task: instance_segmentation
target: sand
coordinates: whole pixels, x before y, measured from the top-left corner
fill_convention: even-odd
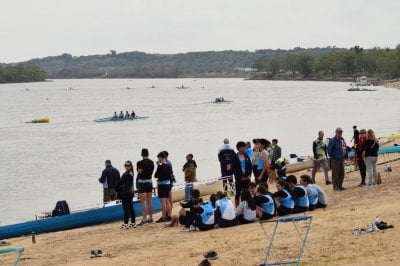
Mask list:
[[[21,265],[184,265],[197,265],[202,261],[204,251],[215,250],[219,255],[219,259],[212,261],[212,265],[259,265],[262,261],[269,241],[259,223],[224,229],[217,229],[206,232],[180,232],[181,227],[167,228],[160,224],[154,224],[124,231],[120,229],[121,222],[107,224],[60,232],[44,234],[36,236],[36,244],[32,244],[31,237],[8,239],[14,246],[22,246],[26,249],[21,261]],[[306,264],[325,265],[400,265],[400,255],[398,251],[400,237],[400,195],[398,191],[400,184],[400,161],[392,162],[393,172],[384,172],[385,164],[379,166],[383,182],[378,189],[359,188],[359,172],[347,173],[344,185],[348,190],[341,192],[333,192],[332,187],[324,185],[322,173],[318,173],[317,181],[327,192],[329,199],[329,206],[325,210],[321,209],[307,213],[314,217],[307,247],[314,259]],[[299,243],[294,226],[289,223],[279,228],[275,249],[283,259],[288,254],[295,254],[295,248]],[[388,223],[394,225],[393,229],[357,236],[352,234],[353,229],[363,227],[372,222],[377,214]],[[89,258],[92,249],[100,249],[109,255],[101,258]],[[270,235],[274,223],[263,224],[266,231]],[[11,263],[12,256],[0,256],[2,262]],[[304,229],[304,225],[300,224],[300,229]],[[175,205],[174,212],[179,210]],[[308,257],[307,251],[303,256]]]

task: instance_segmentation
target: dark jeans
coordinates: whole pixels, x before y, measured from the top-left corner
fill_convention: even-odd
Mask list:
[[[344,160],[340,160],[332,158],[331,157],[332,176],[333,187],[334,189],[338,189],[342,188],[345,173],[344,172]]]
[[[135,223],[135,212],[133,206],[133,201],[132,203],[133,198],[133,194],[131,193],[127,194],[121,194],[123,213],[124,211],[124,224],[128,224],[130,218],[132,223]]]
[[[238,225],[238,221],[237,218],[235,218],[232,220],[227,220],[223,218],[222,217],[219,207],[215,210],[215,220],[219,227],[224,228]]]
[[[366,167],[365,163],[363,159],[359,157],[358,160],[358,165],[360,173],[361,179],[361,183],[364,184],[365,184],[366,174]]]

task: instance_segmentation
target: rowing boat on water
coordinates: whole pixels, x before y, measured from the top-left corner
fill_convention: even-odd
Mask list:
[[[128,121],[132,121],[136,120],[145,119],[149,118],[149,116],[136,116],[133,118],[126,119],[124,118],[112,118],[112,117],[96,119],[93,121],[98,122],[111,122]]]
[[[101,206],[101,207],[78,211],[59,216],[52,217],[34,220],[22,223],[0,226],[0,239],[5,239],[25,235],[29,235],[33,233],[37,234],[49,232],[60,231],[74,228],[78,228],[97,224],[119,220],[123,220],[123,212],[121,203],[113,202]],[[157,196],[153,196],[152,201],[155,214],[160,211],[161,207],[159,199]],[[140,201],[134,200],[133,204],[136,216],[138,217],[142,215],[141,205],[140,207]]]

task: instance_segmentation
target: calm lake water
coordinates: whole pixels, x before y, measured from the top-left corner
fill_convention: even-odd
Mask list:
[[[72,209],[96,205],[102,201],[102,188],[97,180],[104,166],[104,160],[109,159],[122,172],[125,160],[139,161],[141,148],[149,148],[153,160],[160,150],[169,150],[179,184],[183,179],[181,168],[187,153],[193,153],[198,165],[199,180],[219,177],[219,166],[216,153],[224,138],[228,137],[233,145],[240,140],[250,140],[256,137],[277,138],[284,154],[295,153],[299,155],[308,155],[312,153],[311,146],[320,129],[325,130],[327,136],[331,136],[338,125],[344,129],[344,137],[350,142],[353,124],[375,130],[379,136],[400,131],[400,90],[378,87],[376,92],[348,92],[349,83],[329,82],[250,81],[239,79],[176,79],[102,80],[55,80],[51,82],[0,85],[0,169],[0,224],[32,219],[36,213],[53,209],[56,201],[66,199]],[[93,119],[111,116],[114,111],[133,111],[149,119],[120,122],[94,123]],[[50,118],[50,124],[27,124],[23,122],[46,116]],[[211,104],[215,98],[222,96],[233,103]],[[182,85],[190,87],[189,89],[176,89]]]

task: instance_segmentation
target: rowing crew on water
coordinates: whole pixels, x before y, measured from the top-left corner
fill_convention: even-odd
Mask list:
[[[114,116],[113,114],[112,119],[133,119],[137,116],[136,115],[134,111],[133,109],[131,114],[130,115],[128,111],[126,111],[124,115],[123,111],[120,111],[120,113],[118,116],[117,112],[114,112]]]

